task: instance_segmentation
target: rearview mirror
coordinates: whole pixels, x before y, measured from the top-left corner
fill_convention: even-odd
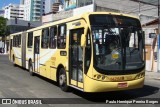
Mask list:
[[[82,33],[81,40],[81,47],[87,46],[86,45],[86,36],[83,34]]]
[[[156,38],[156,34],[154,33],[149,33],[149,38]]]

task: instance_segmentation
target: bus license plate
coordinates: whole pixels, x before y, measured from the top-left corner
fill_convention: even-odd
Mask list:
[[[118,83],[118,87],[117,85],[118,88],[123,88],[127,87],[127,83]]]

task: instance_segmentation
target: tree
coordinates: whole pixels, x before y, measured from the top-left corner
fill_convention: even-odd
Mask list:
[[[7,29],[7,27],[6,22],[7,24],[7,19],[2,17],[0,17],[0,36],[3,37],[6,35],[8,27]]]

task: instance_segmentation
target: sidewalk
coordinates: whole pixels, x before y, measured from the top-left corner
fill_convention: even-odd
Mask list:
[[[146,71],[145,74],[146,77],[151,78],[156,80],[160,80],[160,72],[154,72]]]
[[[8,53],[0,53],[0,55],[8,55]]]

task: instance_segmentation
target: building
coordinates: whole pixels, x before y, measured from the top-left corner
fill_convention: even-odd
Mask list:
[[[41,16],[45,13],[45,0],[24,0],[24,8],[25,6],[24,13],[24,20],[29,21],[40,21],[41,20]]]
[[[7,21],[8,33],[10,34],[19,32],[28,30],[29,29],[40,26],[43,24],[39,21],[40,22],[36,21],[37,22],[33,21],[29,21],[21,20],[11,19]]]
[[[46,4],[45,2],[45,14],[52,12],[52,6],[55,2],[55,0],[45,0]]]
[[[24,1],[26,0],[20,0],[20,4],[23,5],[24,5]]]
[[[37,22],[33,21],[28,21],[16,19],[9,19],[11,20],[7,20],[7,28],[8,28],[6,37],[0,37],[0,51],[3,51],[4,54],[7,54],[8,53],[9,45],[9,36],[7,35],[14,33],[25,31],[29,29],[37,27],[42,25],[43,24],[39,21],[40,22],[36,21]]]
[[[0,9],[0,17],[4,17],[4,10],[2,9]]]
[[[99,11],[116,12],[130,14],[135,16],[140,17],[142,25],[153,20],[157,18],[158,17],[157,13],[158,13],[157,9],[158,11],[157,7],[146,4],[141,3],[133,1],[133,0],[114,0],[65,0],[63,4],[64,10],[65,11],[66,11],[67,15],[65,13],[65,12],[61,12],[63,13],[61,17],[60,11],[59,13],[58,11],[57,15],[53,15],[57,18],[52,19],[52,21],[59,20],[64,18],[68,18],[66,16],[74,15],[79,15],[84,13],[85,12]],[[54,14],[57,12],[53,11],[51,12]],[[70,11],[70,15],[68,15],[68,11]],[[56,8],[53,9],[56,10]],[[58,6],[57,7],[58,9]],[[59,17],[61,18],[58,18]]]
[[[22,20],[24,17],[24,5],[13,4],[9,4],[9,5],[4,7],[4,12],[5,10],[4,14],[4,18],[11,19],[16,18]]]

